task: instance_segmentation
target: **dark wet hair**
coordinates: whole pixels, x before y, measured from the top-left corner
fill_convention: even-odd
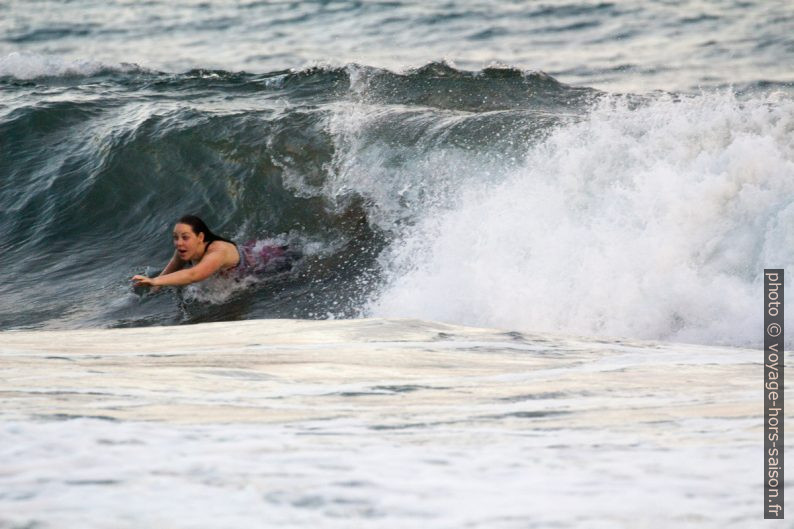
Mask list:
[[[207,245],[214,241],[218,240],[227,242],[237,245],[234,242],[224,237],[218,235],[211,231],[204,221],[196,215],[184,215],[178,219],[177,223],[186,224],[191,226],[193,232],[197,235],[200,233],[204,233],[204,240]]]

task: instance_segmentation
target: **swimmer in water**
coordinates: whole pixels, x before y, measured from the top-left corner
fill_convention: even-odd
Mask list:
[[[185,215],[178,220],[174,227],[173,233],[174,253],[170,261],[158,277],[151,278],[141,275],[135,275],[132,279],[134,286],[160,287],[165,286],[183,286],[204,280],[219,271],[227,271],[239,266],[244,260],[244,256],[235,243],[213,233],[199,217],[191,215]]]
[[[212,232],[200,217],[186,214],[178,220],[174,227],[173,240],[175,251],[169,263],[157,277],[151,278],[141,275],[136,275],[131,279],[136,287],[142,286],[153,287],[154,292],[162,286],[183,286],[204,280],[218,272],[225,274],[240,276],[251,274],[269,274],[289,271],[301,256],[301,252],[286,245],[265,244],[253,241],[244,245],[239,245]]]

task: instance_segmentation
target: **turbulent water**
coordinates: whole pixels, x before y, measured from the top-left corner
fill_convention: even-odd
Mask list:
[[[341,321],[263,320],[128,329],[1,333],[0,362],[4,380],[0,398],[0,521],[2,529],[278,528],[578,529],[695,528],[734,529],[791,527],[791,523],[761,519],[759,383],[764,368],[756,351],[731,347],[597,340],[460,327],[414,320],[353,319]]]
[[[3,3],[0,14],[0,329],[132,326],[257,318],[333,318],[357,316],[406,316],[497,327],[738,345],[760,343],[762,271],[794,265],[794,117],[792,9],[788,3],[592,2],[422,4],[409,2],[205,3],[121,2],[113,4],[81,2]],[[157,273],[169,259],[171,224],[183,213],[198,213],[218,232],[239,241],[277,242],[300,248],[304,257],[291,272],[241,281],[213,279],[200,286],[150,295],[132,289],[128,278],[137,273]]]

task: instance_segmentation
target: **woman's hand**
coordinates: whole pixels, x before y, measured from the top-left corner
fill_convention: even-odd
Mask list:
[[[155,287],[157,286],[153,283],[154,279],[141,275],[136,275],[131,278],[135,287],[139,287],[143,286],[150,287]]]

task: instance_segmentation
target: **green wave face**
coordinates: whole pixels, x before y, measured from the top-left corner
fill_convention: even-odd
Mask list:
[[[500,175],[478,170],[491,165],[518,164],[526,151],[557,125],[576,120],[599,95],[595,90],[568,87],[545,75],[507,68],[468,72],[437,62],[401,74],[359,65],[254,74],[200,70],[174,75],[132,67],[24,80],[0,77],[0,179],[0,229],[4,235],[0,264],[6,278],[0,285],[0,328],[138,325],[259,317],[319,317],[356,315],[382,281],[377,256],[408,227],[432,212],[451,206],[457,193],[472,181],[499,181]],[[171,223],[187,211],[201,215],[218,232],[241,241],[274,239],[302,247],[306,258],[294,273],[217,295],[200,291],[140,298],[131,293],[127,278],[138,272],[155,273],[169,259]]]

